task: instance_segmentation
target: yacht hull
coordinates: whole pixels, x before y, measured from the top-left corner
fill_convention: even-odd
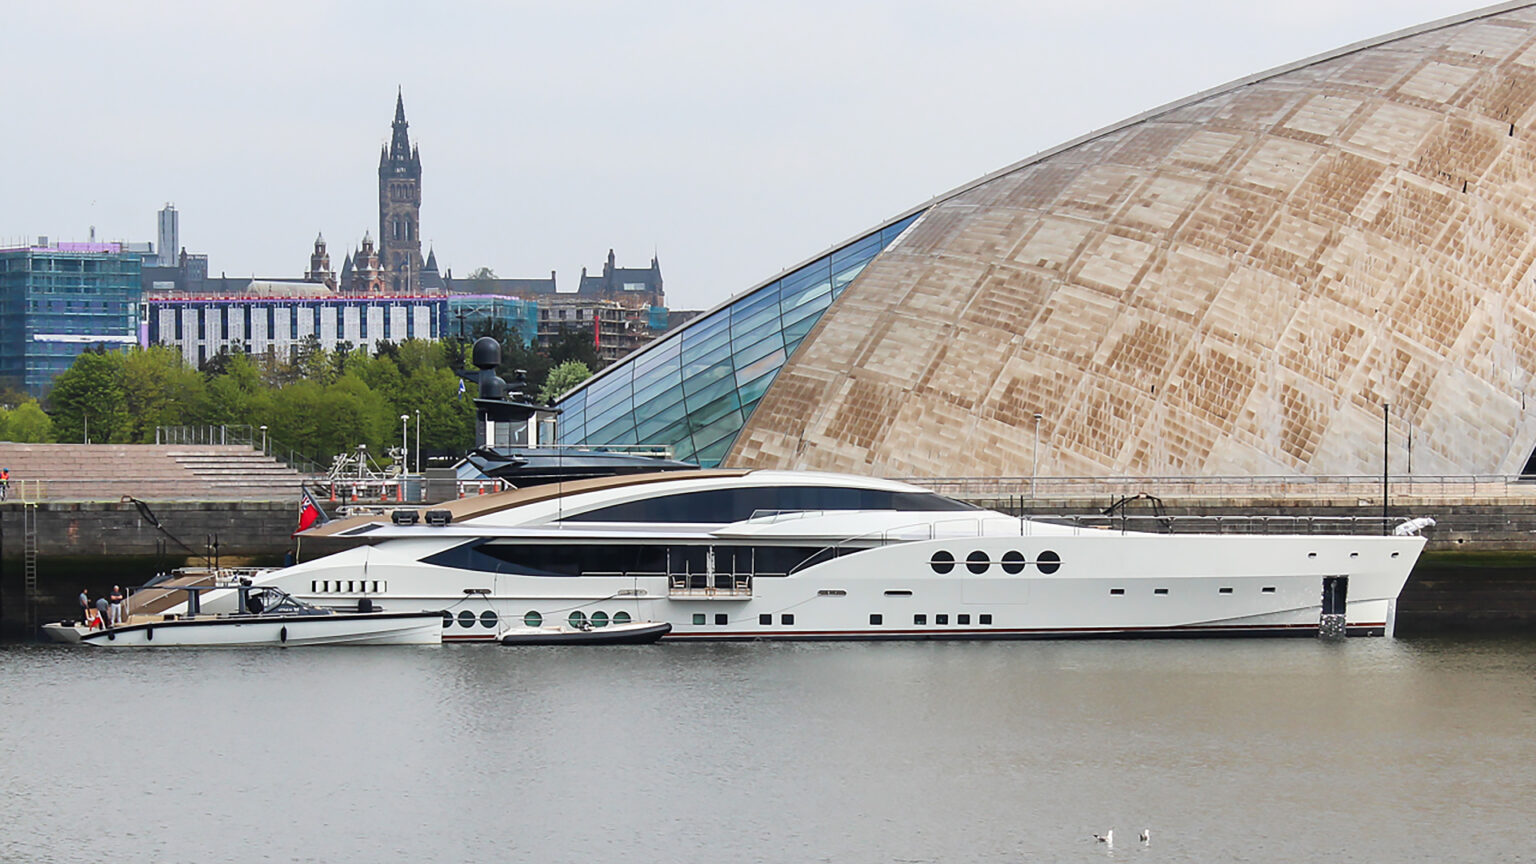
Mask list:
[[[416,613],[372,613],[278,616],[214,617],[136,623],[114,628],[87,631],[77,625],[53,624],[44,626],[45,633],[55,641],[110,648],[163,647],[236,647],[342,645],[413,645],[440,644],[442,640],[441,614],[434,612]]]

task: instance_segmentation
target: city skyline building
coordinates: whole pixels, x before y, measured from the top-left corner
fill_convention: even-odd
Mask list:
[[[146,243],[130,249],[124,243],[52,243],[41,237],[36,244],[0,250],[0,381],[24,389],[29,395],[42,397],[56,376],[70,366],[81,352],[94,347],[123,351],[140,341],[140,272],[144,258],[150,254]]]
[[[381,154],[379,168],[379,256],[384,272],[384,284],[395,293],[419,294],[424,263],[421,253],[420,221],[422,168],[418,149],[410,143],[402,90],[397,92],[397,101],[390,142]]]

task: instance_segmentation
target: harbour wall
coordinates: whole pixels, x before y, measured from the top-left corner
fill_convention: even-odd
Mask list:
[[[188,564],[276,565],[293,549],[304,559],[309,551],[291,537],[298,515],[290,501],[150,501],[145,511],[132,502],[41,502],[34,505],[38,562],[37,621],[71,615],[82,586],[97,596],[115,584],[137,585],[161,571]],[[1389,510],[1390,522],[1427,514],[1438,522],[1427,531],[1431,543],[1399,600],[1399,636],[1453,632],[1536,632],[1536,501],[1446,499],[1395,503]],[[1026,500],[1018,496],[972,497],[973,502],[997,510],[1066,519],[1111,530],[1244,533],[1301,531],[1379,533],[1382,525],[1380,505],[1358,500],[1305,501],[1245,498],[1164,499],[1157,508],[1145,501],[1130,502],[1111,518],[1101,513],[1111,501],[1094,499]],[[25,637],[28,618],[24,577],[25,525],[22,503],[0,503],[0,634]]]

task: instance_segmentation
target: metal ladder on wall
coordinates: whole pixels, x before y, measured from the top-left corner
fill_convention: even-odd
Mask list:
[[[24,599],[26,624],[30,631],[35,633],[40,624],[37,611],[38,603],[38,566],[37,495],[28,495],[25,481],[19,484],[22,500],[23,531]]]

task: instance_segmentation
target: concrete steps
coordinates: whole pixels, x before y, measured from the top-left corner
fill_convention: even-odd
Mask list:
[[[26,444],[0,442],[0,467],[9,468],[12,481],[11,496],[54,501],[119,501],[126,496],[147,500],[296,500],[303,475],[259,451],[236,445],[126,445]]]

